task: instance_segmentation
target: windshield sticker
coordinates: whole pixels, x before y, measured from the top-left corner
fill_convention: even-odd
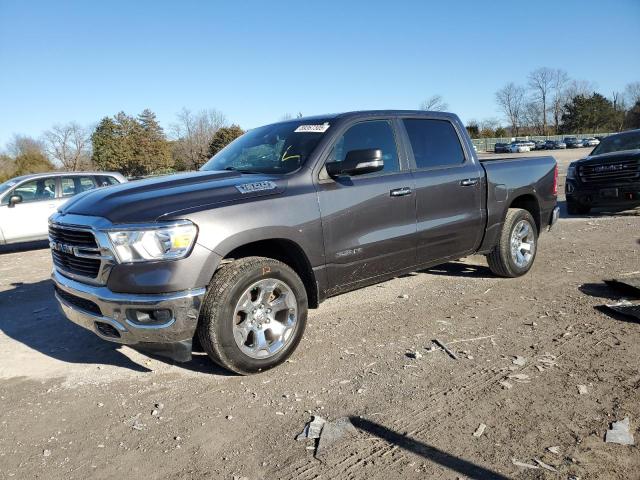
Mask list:
[[[330,126],[328,122],[323,123],[325,124],[315,125],[301,125],[296,128],[293,132],[300,133],[309,133],[307,132],[316,133],[324,133]]]
[[[255,192],[257,191],[272,190],[276,189],[277,187],[275,183],[270,181],[263,181],[261,182],[257,182],[238,185],[236,187],[240,193],[245,194]]]

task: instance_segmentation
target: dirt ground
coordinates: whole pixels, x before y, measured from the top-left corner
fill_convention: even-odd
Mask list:
[[[292,359],[277,369],[249,377],[232,376],[200,354],[189,364],[179,364],[104,341],[65,320],[55,307],[49,277],[51,263],[47,249],[0,252],[0,478],[85,479],[135,478],[308,479],[539,478],[640,479],[640,325],[630,319],[594,308],[624,295],[603,285],[602,281],[640,270],[640,210],[561,219],[554,230],[541,236],[536,264],[529,274],[519,279],[494,278],[482,257],[469,258],[330,299],[310,314],[306,335]],[[294,440],[313,414],[331,420],[349,416],[357,431],[314,458],[313,443]],[[604,436],[611,422],[629,417],[636,447],[605,443]],[[449,345],[458,359],[428,348],[435,337]],[[569,161],[585,151],[556,152],[564,172]],[[482,435],[473,436],[481,422],[487,426]],[[513,460],[539,468],[519,467]],[[558,471],[542,469],[536,460]],[[415,350],[423,357],[409,358]]]

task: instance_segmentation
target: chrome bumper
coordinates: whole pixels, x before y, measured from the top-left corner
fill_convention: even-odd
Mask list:
[[[125,294],[112,292],[105,286],[95,286],[82,283],[64,276],[54,269],[52,279],[56,287],[67,295],[56,293],[56,297],[66,317],[73,322],[93,332],[105,340],[123,344],[151,343],[162,344],[191,341],[196,329],[200,307],[206,290],[202,288],[165,294]],[[167,323],[143,325],[132,321],[126,315],[127,309],[166,309],[172,312],[171,318]],[[100,312],[87,310],[87,305],[80,301],[65,299],[69,295],[91,302],[97,306]],[[111,326],[115,331],[104,327],[105,324]],[[103,332],[114,332],[108,335]]]

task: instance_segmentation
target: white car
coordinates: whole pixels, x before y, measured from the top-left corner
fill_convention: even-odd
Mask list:
[[[531,147],[529,143],[525,142],[514,142],[509,145],[509,152],[514,153],[518,153],[529,152],[531,151]]]
[[[593,137],[589,137],[582,140],[582,143],[584,147],[594,147],[598,145],[599,145],[600,141],[597,139]]]
[[[62,205],[76,194],[97,188],[120,184],[128,181],[121,174],[110,172],[50,172],[48,173],[32,174],[14,178],[0,184],[0,245],[14,243],[41,240],[48,239],[48,218]]]

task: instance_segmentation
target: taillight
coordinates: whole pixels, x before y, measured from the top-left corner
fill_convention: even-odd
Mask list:
[[[556,195],[557,197],[558,189],[558,167],[557,163],[556,163],[554,171],[554,176],[553,191],[553,195]]]

